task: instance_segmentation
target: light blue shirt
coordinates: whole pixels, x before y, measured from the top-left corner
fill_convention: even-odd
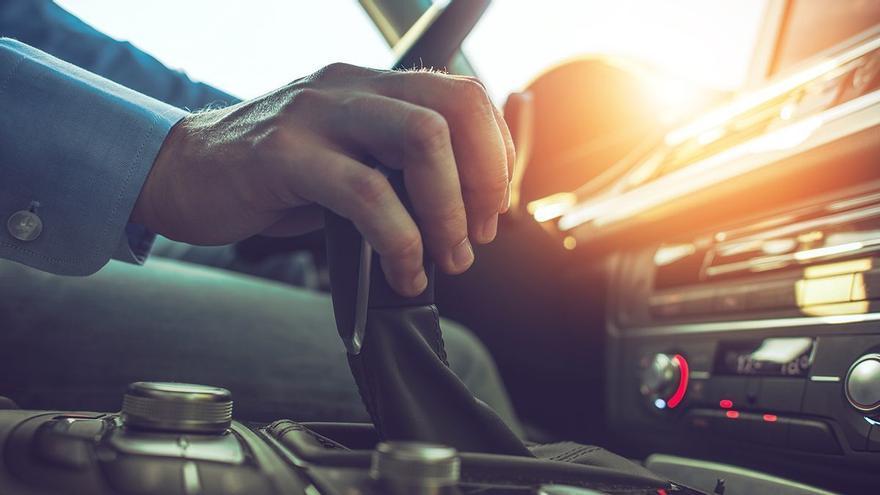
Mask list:
[[[132,262],[142,262],[151,247],[153,234],[127,221],[160,147],[172,126],[188,112],[180,108],[200,108],[209,104],[224,105],[234,102],[235,98],[166,68],[161,63],[126,43],[115,41],[91,28],[48,0],[5,0],[0,7],[0,35],[17,38],[79,65],[73,65],[18,41],[6,38],[0,39],[0,227],[0,258],[10,259],[46,271],[67,275],[88,275],[100,269],[112,257]],[[33,240],[19,240],[7,226],[8,219],[17,212],[32,209],[42,222],[42,230]],[[129,87],[122,86],[93,73],[101,73]]]

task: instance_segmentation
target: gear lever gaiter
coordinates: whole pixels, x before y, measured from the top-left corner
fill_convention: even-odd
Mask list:
[[[416,298],[400,297],[388,284],[379,264],[379,260],[350,221],[328,211],[324,216],[333,303],[338,330],[347,348],[349,364],[366,407],[382,440],[407,440],[444,444],[464,451],[526,456],[531,456],[528,450],[500,418],[484,403],[476,399],[448,367],[437,309],[433,301],[433,262],[425,258],[428,288]],[[406,198],[400,173],[393,173],[388,178],[401,198]]]

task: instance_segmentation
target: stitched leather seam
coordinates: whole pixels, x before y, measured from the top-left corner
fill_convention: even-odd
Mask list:
[[[440,321],[439,312],[436,305],[432,304],[428,307],[431,309],[435,324],[432,330],[432,336],[435,340],[433,346],[436,350],[437,354],[440,359],[447,367],[449,366],[448,359],[445,348],[445,343],[442,337],[442,330],[440,326]]]

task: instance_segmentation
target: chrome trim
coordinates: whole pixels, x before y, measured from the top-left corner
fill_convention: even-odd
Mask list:
[[[752,139],[740,143],[638,187],[610,197],[600,197],[575,206],[556,221],[560,231],[568,231],[590,222],[597,228],[627,219],[690,194],[711,188],[725,181],[772,166],[787,158],[813,149],[880,124],[880,91],[874,91],[817,114],[778,128]],[[770,145],[776,140],[782,138],[787,139],[794,135],[802,141],[790,145],[782,146]]]
[[[707,371],[691,371],[689,375],[691,379],[707,379],[711,378],[711,373]]]
[[[373,250],[371,245],[364,239],[362,239],[360,253],[357,291],[356,296],[354,322],[354,326],[350,342],[345,343],[349,354],[356,355],[360,353],[364,341],[370,290],[372,257]]]
[[[715,127],[727,124],[729,120],[738,117],[775,98],[790,92],[823,76],[867,54],[880,47],[880,29],[875,29],[872,38],[836,56],[831,56],[824,60],[817,60],[814,64],[769,83],[764,86],[744,95],[730,103],[706,114],[687,124],[672,131],[668,135],[668,140],[673,146]]]
[[[838,376],[837,376],[814,375],[810,377],[810,381],[817,382],[832,382],[836,383],[841,381],[840,377]]]
[[[787,318],[756,320],[724,321],[719,322],[689,323],[674,325],[665,325],[619,329],[616,334],[622,336],[650,336],[701,333],[730,332],[767,329],[800,327],[805,326],[819,326],[880,321],[880,313],[867,313],[863,314]]]
[[[366,239],[362,237],[361,244],[354,317],[353,330],[350,340],[343,341],[348,353],[354,355],[360,354],[365,336],[365,331],[369,302],[371,279],[371,272],[373,249]],[[386,178],[391,174],[391,170],[379,163],[373,168],[383,174]]]
[[[850,391],[850,379],[855,368],[864,362],[871,360],[880,362],[880,354],[876,353],[872,353],[864,355],[858,359],[852,364],[847,372],[844,387],[844,393],[850,405],[856,409],[863,413],[872,413],[880,408],[880,401],[876,401],[872,404],[868,405],[862,404],[853,398]]]
[[[182,471],[183,485],[186,495],[198,495],[202,493],[202,487],[200,481],[199,471],[196,463],[192,461],[188,461],[183,464]]]
[[[682,457],[665,454],[654,453],[649,455],[644,464],[648,469],[662,476],[667,473],[666,468],[671,467],[670,473],[681,473],[680,468],[686,468],[693,475],[703,474],[711,477],[707,479],[724,478],[738,480],[742,480],[743,485],[752,488],[759,487],[758,491],[751,489],[736,493],[796,493],[806,495],[838,495],[819,488],[810,486],[791,480],[775,476],[771,474],[733,465],[707,461],[700,459]],[[746,485],[746,479],[750,484]]]

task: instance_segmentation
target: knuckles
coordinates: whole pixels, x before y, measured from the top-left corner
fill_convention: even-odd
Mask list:
[[[406,128],[410,129],[408,140],[413,152],[424,154],[434,153],[450,145],[450,128],[445,118],[439,112],[425,109],[413,111],[408,117],[406,123]]]
[[[391,242],[387,254],[397,259],[403,260],[414,261],[420,264],[422,256],[422,245],[421,238],[417,231],[413,232],[408,230],[400,232]]]
[[[305,87],[294,91],[283,105],[279,117],[291,115],[297,115],[300,111],[309,112],[317,110],[331,101],[332,97],[323,90],[309,87]]]
[[[326,66],[312,74],[309,78],[311,82],[320,84],[323,83],[348,82],[354,78],[358,78],[372,75],[378,71],[342,62],[337,62]]]
[[[481,83],[474,79],[466,78],[468,79],[455,79],[451,81],[452,87],[451,94],[459,109],[466,111],[475,111],[482,114],[491,111],[491,103],[485,88]]]
[[[371,214],[372,210],[379,206],[390,191],[391,186],[384,175],[376,170],[365,167],[352,175],[348,184],[350,192],[353,196],[361,212],[365,214]]]

